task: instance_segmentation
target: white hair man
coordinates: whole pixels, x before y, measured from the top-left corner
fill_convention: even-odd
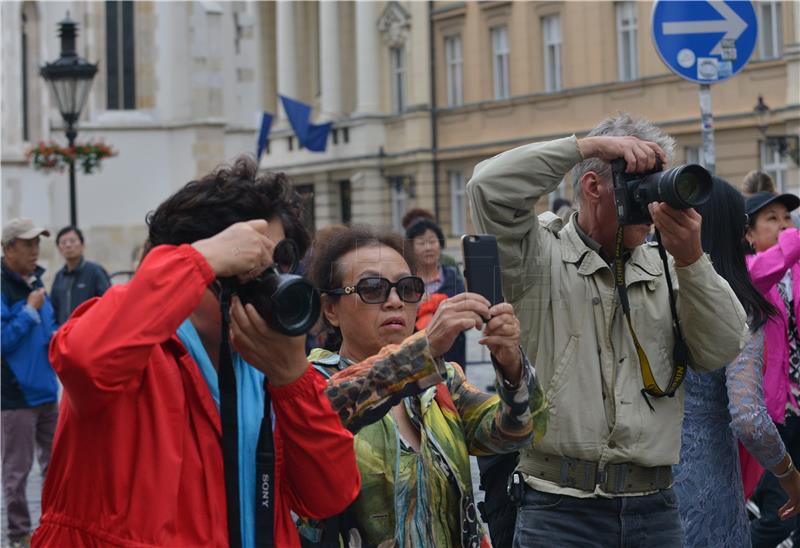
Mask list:
[[[624,225],[622,262],[633,327],[629,327],[615,289],[614,261],[618,223],[610,161],[624,157],[628,173],[647,172],[670,161],[675,141],[651,123],[621,113],[600,123],[584,139],[573,137],[522,146],[478,164],[467,188],[477,229],[498,237],[505,298],[512,303],[522,324],[522,347],[533,360],[550,404],[549,429],[538,444],[522,452],[517,473],[521,475],[520,510],[515,533],[514,546],[613,546],[624,545],[681,546],[683,535],[672,486],[671,465],[678,463],[684,398],[682,387],[671,397],[645,396],[635,335],[659,383],[674,373],[673,352],[675,341],[664,269],[655,245],[646,243],[651,224]],[[652,203],[648,209],[670,259],[671,276],[677,287],[677,308],[693,369],[706,370],[721,368],[740,352],[748,335],[744,312],[727,283],[717,275],[701,247],[701,216],[692,209],[677,210],[664,203]],[[564,223],[552,213],[535,215],[535,202],[552,191],[572,168],[579,210]]]

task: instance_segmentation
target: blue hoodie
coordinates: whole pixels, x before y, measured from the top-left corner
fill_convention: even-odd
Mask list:
[[[57,327],[52,306],[48,297],[38,311],[26,305],[28,294],[36,287],[42,287],[40,276],[44,270],[37,267],[33,288],[16,273],[7,268],[3,260],[2,267],[2,309],[0,313],[2,321],[2,372],[0,402],[2,410],[28,408],[57,401],[58,391],[57,378],[48,360],[48,346],[51,338]]]

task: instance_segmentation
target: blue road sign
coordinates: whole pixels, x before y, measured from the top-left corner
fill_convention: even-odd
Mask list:
[[[724,81],[740,71],[750,59],[756,44],[758,25],[753,3],[749,1],[730,1],[716,0],[696,1],[674,0],[659,0],[654,4],[652,20],[652,35],[656,49],[665,64],[676,74],[688,80],[703,84],[709,84]]]

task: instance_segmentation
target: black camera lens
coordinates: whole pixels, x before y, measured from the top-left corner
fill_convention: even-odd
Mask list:
[[[261,317],[274,329],[286,335],[297,336],[308,332],[318,320],[321,309],[319,293],[312,284],[300,276],[290,273],[297,270],[298,262],[297,248],[293,241],[284,238],[275,248],[273,252],[274,265],[252,280],[238,287],[237,292],[243,303],[252,304]]]
[[[701,166],[692,164],[676,167],[666,171],[653,174],[646,178],[644,184],[654,184],[657,201],[665,202],[675,209],[686,209],[699,206],[706,202],[710,197],[713,184],[710,173]]]

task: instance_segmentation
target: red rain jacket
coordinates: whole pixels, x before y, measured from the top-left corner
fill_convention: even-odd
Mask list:
[[[103,297],[83,304],[53,338],[49,357],[65,388],[51,459],[43,491],[41,524],[33,538],[33,546],[228,547],[220,417],[205,380],[174,332],[199,303],[214,274],[206,261],[191,245],[157,247],[150,252],[129,285],[112,287]],[[275,542],[278,547],[301,546],[290,512],[322,518],[342,512],[361,490],[351,434],[344,429],[323,393],[326,382],[312,367],[291,385],[269,388],[276,417]]]

